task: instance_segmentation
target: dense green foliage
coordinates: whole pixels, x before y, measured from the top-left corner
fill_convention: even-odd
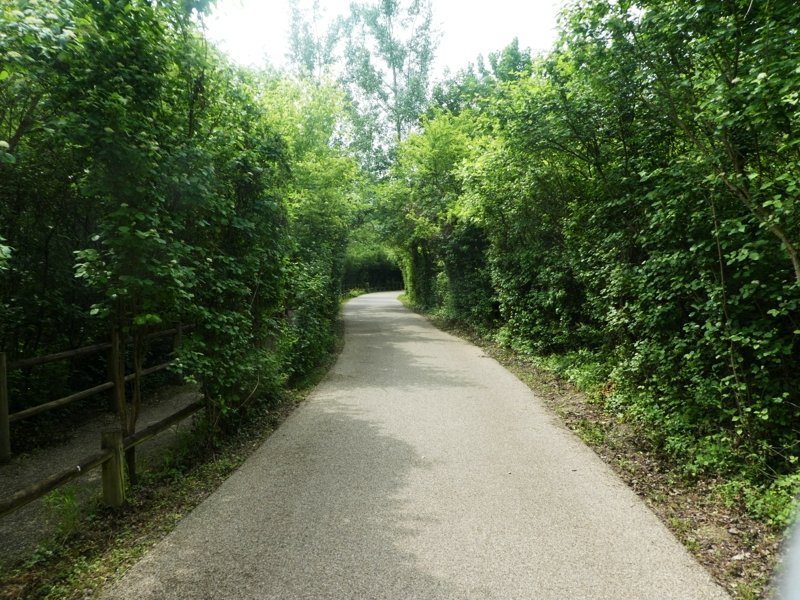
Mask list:
[[[487,333],[518,350],[588,370],[611,411],[644,426],[655,446],[685,463],[687,473],[718,471],[772,491],[751,497],[753,510],[776,515],[798,483],[800,376],[797,371],[800,301],[799,120],[800,80],[799,13],[788,2],[579,0],[563,14],[560,40],[547,56],[533,57],[516,42],[430,89],[430,69],[435,42],[429,1],[357,3],[323,32],[319,1],[307,15],[295,1],[290,24],[292,75],[235,68],[206,43],[196,24],[205,2],[0,0],[0,347],[14,359],[105,339],[113,327],[134,340],[177,321],[196,325],[179,358],[182,372],[202,382],[216,421],[312,368],[329,342],[342,282],[358,288],[397,287],[398,264],[411,302]],[[40,388],[67,383],[63,367],[39,378]]]
[[[358,201],[354,207],[357,217],[349,236],[344,283],[348,289],[398,289],[403,286],[394,255],[386,249],[379,235],[383,215],[375,211],[375,184],[384,177],[392,162],[396,145],[419,126],[420,115],[428,108],[430,93],[430,74],[436,43],[430,0],[387,0],[351,3],[349,14],[324,23],[324,9],[318,0],[311,0],[304,11],[299,0],[290,0],[291,14],[288,57],[293,71],[304,77],[319,79],[335,78],[346,97],[345,108],[350,119],[338,132],[360,164],[363,176],[356,194]]]
[[[184,343],[179,365],[185,376],[202,382],[213,422],[221,422],[253,398],[268,398],[288,379],[305,373],[327,348],[338,304],[356,164],[334,140],[344,109],[340,94],[321,84],[235,68],[206,43],[195,22],[203,3],[138,1],[56,3],[33,0],[0,0],[0,310],[0,347],[11,360],[107,340],[113,327],[134,340],[177,322],[196,325]],[[49,395],[69,385],[66,365],[57,372],[37,379]],[[25,389],[36,377],[12,390],[12,411],[25,402]]]
[[[798,180],[800,52],[797,42],[798,13],[789,3],[707,2],[610,2],[583,0],[563,15],[561,40],[550,54],[528,62],[515,44],[493,58],[490,69],[468,70],[435,90],[440,107],[398,149],[398,159],[381,196],[389,242],[402,257],[407,290],[413,303],[495,332],[499,340],[528,353],[571,355],[573,362],[592,362],[611,409],[646,425],[655,445],[685,462],[688,473],[711,469],[765,484],[776,478],[788,499],[800,449],[800,379],[797,371],[800,301]]]

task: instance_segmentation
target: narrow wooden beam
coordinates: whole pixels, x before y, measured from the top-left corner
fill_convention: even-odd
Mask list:
[[[179,422],[203,408],[204,404],[199,401],[192,403],[170,416],[157,423],[151,425],[124,439],[124,448],[128,449],[140,444],[167,429],[174,424]]]
[[[11,422],[30,417],[35,415],[70,403],[83,398],[88,397],[106,390],[112,389],[115,385],[111,382],[107,382],[91,388],[70,395],[44,404],[38,405],[10,415],[9,418]]]
[[[119,331],[115,328],[112,332],[112,337],[111,350],[109,358],[109,369],[113,386],[114,404],[120,426],[126,434],[127,432],[127,416],[124,367],[124,356]]]
[[[0,462],[7,462],[10,458],[11,454],[10,439],[10,426],[9,409],[7,356],[5,352],[0,352]]]
[[[29,485],[8,497],[0,499],[0,517],[12,512],[58,487],[82,475],[108,460],[112,454],[108,451],[102,451],[83,459],[78,465],[69,468],[37,482]]]
[[[103,350],[107,350],[111,345],[107,343],[102,343],[73,350],[65,351],[48,355],[19,360],[12,362],[8,364],[8,369],[11,370],[36,366],[64,359],[77,357],[99,352]]]
[[[141,376],[145,376],[153,373],[170,367],[173,364],[172,361],[164,363],[158,365],[152,366],[141,371]],[[136,373],[132,373],[124,376],[124,381],[127,382],[132,381],[136,378]]]
[[[101,446],[103,450],[110,453],[110,458],[103,465],[102,471],[103,503],[111,507],[118,507],[125,503],[125,478],[124,463],[123,436],[120,430],[102,432],[101,437]]]

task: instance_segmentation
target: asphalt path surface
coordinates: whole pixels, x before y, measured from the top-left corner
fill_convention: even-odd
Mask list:
[[[359,297],[345,305],[346,343],[338,362],[320,386],[235,474],[149,553],[105,597],[123,599],[548,599],[718,599],[727,598],[646,506],[592,451],[558,422],[525,385],[477,348],[438,330],[403,307],[390,292]]]

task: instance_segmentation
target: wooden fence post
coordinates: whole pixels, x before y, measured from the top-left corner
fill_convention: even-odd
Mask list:
[[[116,409],[123,437],[133,433],[133,427],[131,423],[131,415],[128,410],[126,392],[126,378],[125,343],[119,331],[116,327],[112,331],[112,344],[110,357],[112,381],[114,385],[114,396]],[[134,484],[136,480],[135,463],[135,449],[131,448],[125,455],[128,466],[128,477]],[[131,410],[136,409],[132,405]]]
[[[128,420],[127,417],[124,368],[124,347],[122,347],[119,331],[115,327],[112,334],[111,349],[109,359],[109,372],[111,381],[114,385],[113,390],[115,408],[123,433],[127,433]]]
[[[106,431],[101,434],[101,449],[106,450],[112,450],[112,457],[103,463],[102,468],[103,500],[106,505],[112,507],[119,507],[125,502],[125,483],[123,437],[122,430]]]
[[[182,344],[183,338],[183,326],[181,322],[177,326],[175,335],[173,339],[173,357]]]
[[[5,352],[0,352],[0,462],[5,462],[9,460],[11,455],[10,438],[9,403],[8,392],[7,360],[7,356]]]

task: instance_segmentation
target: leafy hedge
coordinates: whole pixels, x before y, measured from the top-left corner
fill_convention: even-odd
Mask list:
[[[460,320],[492,329],[500,340],[519,349],[545,355],[557,353],[600,364],[612,408],[646,425],[654,443],[684,462],[688,472],[715,470],[766,484],[793,477],[800,454],[800,374],[797,369],[800,303],[799,117],[800,59],[796,38],[799,13],[787,4],[736,2],[608,2],[582,0],[563,15],[561,39],[550,54],[533,60],[513,45],[494,57],[492,70],[467,71],[437,91],[443,105],[398,150],[398,161],[381,197],[391,225],[387,240],[403,258],[411,301]]]
[[[180,370],[203,384],[213,421],[222,421],[256,398],[269,398],[288,378],[298,377],[317,361],[331,339],[331,327],[336,315],[351,210],[349,196],[356,172],[355,163],[333,139],[344,108],[340,94],[327,84],[254,72],[234,67],[208,44],[197,27],[196,12],[206,10],[208,2],[89,1],[0,0],[0,347],[12,360],[106,340],[114,327],[132,338],[176,322],[196,324],[180,355]],[[57,372],[36,383],[53,392],[69,384],[64,373]],[[26,402],[25,382],[11,392],[15,410]]]

